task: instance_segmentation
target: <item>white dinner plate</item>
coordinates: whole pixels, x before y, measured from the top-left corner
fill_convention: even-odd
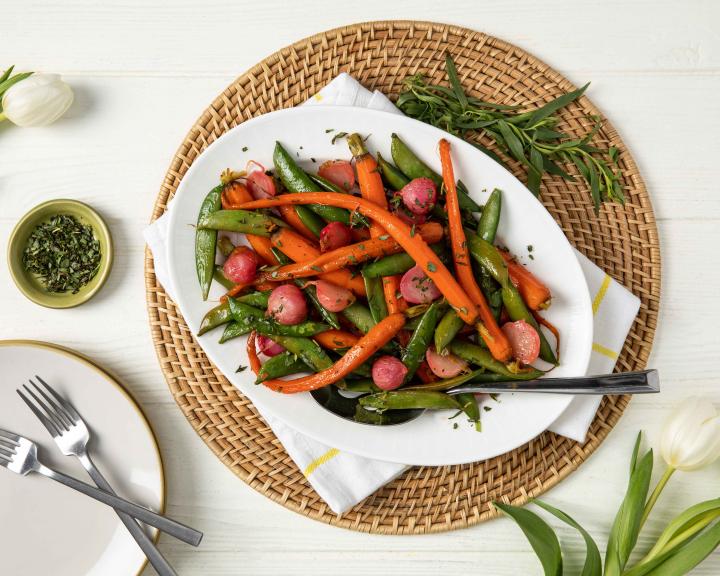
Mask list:
[[[96,464],[119,495],[157,511],[163,511],[165,490],[163,468],[155,437],[141,410],[119,383],[89,361],[67,349],[44,343],[28,341],[0,341],[0,365],[3,371],[0,383],[0,427],[27,437],[38,444],[40,458],[46,464],[91,484],[89,477],[76,458],[63,455],[43,426],[16,393],[16,389],[38,374],[74,405],[90,427],[93,439],[90,450]],[[22,477],[0,467],[0,548],[3,552],[0,573],[10,575],[93,576],[133,576],[141,573],[146,563],[145,557],[112,509],[38,474]]]
[[[191,166],[180,185],[172,205],[168,243],[169,268],[177,303],[191,330],[196,334],[204,314],[217,304],[223,288],[215,285],[207,303],[202,301],[194,264],[194,227],[200,206],[208,191],[218,183],[220,172],[229,167],[240,170],[251,158],[271,169],[274,143],[279,140],[305,169],[315,170],[324,159],[351,158],[345,140],[331,141],[338,132],[358,132],[368,137],[368,148],[390,159],[390,136],[395,131],[429,165],[440,171],[436,145],[443,136],[451,141],[456,175],[469,187],[472,197],[482,204],[494,187],[503,190],[503,206],[497,241],[520,257],[553,291],[553,304],[545,316],[561,330],[561,364],[552,372],[553,376],[584,375],[590,357],[592,337],[592,317],[590,300],[583,273],[565,236],[544,207],[511,173],[469,144],[435,128],[400,115],[358,108],[309,106],[278,111],[244,122],[215,141]],[[203,348],[226,377],[263,410],[279,418],[297,430],[331,446],[373,458],[417,465],[446,465],[482,460],[514,449],[541,433],[561,414],[571,401],[571,396],[506,394],[497,401],[486,401],[481,433],[460,418],[448,420],[448,412],[427,412],[420,418],[400,426],[376,427],[347,421],[319,407],[309,394],[283,395],[255,385],[251,370],[236,373],[239,364],[246,365],[245,338],[218,344],[221,328],[197,338]],[[534,259],[529,259],[529,245]]]

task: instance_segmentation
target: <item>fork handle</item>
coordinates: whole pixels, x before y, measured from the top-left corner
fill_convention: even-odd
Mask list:
[[[62,473],[40,464],[36,469],[38,473],[76,490],[119,511],[124,512],[137,519],[166,533],[178,533],[183,532],[187,534],[190,541],[199,543],[202,539],[202,533],[190,527],[169,518],[165,517],[150,510],[92,486]]]

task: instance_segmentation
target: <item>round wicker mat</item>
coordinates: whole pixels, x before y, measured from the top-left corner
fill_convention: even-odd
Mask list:
[[[218,457],[251,487],[291,510],[330,524],[360,531],[391,534],[412,534],[448,530],[472,525],[496,515],[490,503],[495,498],[518,503],[544,492],[577,468],[599,445],[619,419],[628,402],[628,397],[604,398],[584,445],[548,432],[512,452],[487,461],[459,466],[414,468],[339,518],[318,496],[250,403],[214,368],[192,336],[181,315],[155,278],[151,254],[147,251],[145,265],[148,310],[152,334],[161,366],[173,395],[192,426]],[[178,149],[164,181],[151,218],[159,218],[191,163],[207,146],[226,131],[251,117],[300,104],[345,70],[367,87],[395,97],[405,76],[420,72],[444,84],[444,52],[451,51],[464,85],[485,100],[511,104],[540,103],[575,88],[568,80],[523,50],[485,34],[453,26],[423,22],[395,21],[363,23],[315,35],[273,54],[235,80],[203,113]],[[652,346],[660,298],[660,256],[658,236],[650,201],[634,160],[608,121],[597,138],[597,144],[617,146],[628,204],[604,206],[599,217],[594,216],[585,184],[545,177],[541,200],[562,227],[570,242],[641,299],[641,307],[618,362],[620,370],[638,370],[645,366]],[[572,136],[586,133],[589,114],[600,114],[586,97],[562,111],[562,129]],[[514,172],[524,178],[522,167],[509,163]]]

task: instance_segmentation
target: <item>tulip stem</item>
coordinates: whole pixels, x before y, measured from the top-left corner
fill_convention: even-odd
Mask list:
[[[1,122],[7,119],[6,115],[4,113],[0,112],[0,122]]]
[[[675,472],[675,468],[671,467],[667,467],[662,477],[661,477],[646,504],[644,510],[640,523],[640,529],[641,529],[658,499],[662,491],[674,472]]]

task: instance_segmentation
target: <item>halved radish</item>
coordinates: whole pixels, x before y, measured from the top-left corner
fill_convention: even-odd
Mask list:
[[[272,357],[277,355],[285,351],[285,348],[271,339],[270,337],[263,335],[258,334],[256,337],[256,341],[259,351],[267,356]]]
[[[538,333],[535,328],[524,320],[517,320],[519,321],[505,323],[502,327],[503,331],[508,338],[512,347],[514,357],[524,364],[530,364],[538,358],[540,350],[540,338]]]
[[[348,191],[355,185],[355,172],[350,162],[345,160],[331,160],[323,163],[319,168],[318,173],[321,177],[326,179],[345,190]]]
[[[372,370],[372,377],[373,381],[380,389],[388,391],[396,389],[402,385],[408,370],[408,369],[398,358],[391,356],[382,356],[373,363]]]
[[[317,280],[312,283],[315,285],[318,299],[321,305],[326,309],[332,312],[340,312],[349,306],[356,299],[351,291],[324,280]]]
[[[339,222],[331,222],[321,230],[319,240],[321,252],[325,252],[346,246],[352,243],[353,239],[350,227],[343,223]]]
[[[405,273],[402,278],[400,284],[400,291],[403,297],[408,303],[415,304],[429,303],[436,299],[441,295],[440,291],[432,280],[428,277],[421,266],[417,265]]]
[[[274,179],[263,171],[261,170],[256,170],[248,174],[246,181],[248,189],[254,198],[258,200],[272,198],[276,195],[277,190]]]
[[[429,178],[423,177],[414,179],[404,186],[400,192],[404,203],[408,210],[414,214],[425,215],[431,211],[437,199],[437,191],[435,183]]]
[[[233,282],[245,284],[252,282],[256,278],[257,268],[259,260],[257,254],[251,249],[246,246],[238,246],[229,255],[223,266],[223,271],[226,277]]]
[[[466,361],[453,354],[442,355],[436,352],[434,346],[430,346],[426,353],[426,359],[431,371],[440,378],[451,378],[457,376],[469,367]]]
[[[306,300],[302,292],[297,286],[289,284],[285,284],[274,289],[270,295],[268,301],[268,312],[269,316],[281,324],[288,325],[298,324],[306,319],[308,313]]]

